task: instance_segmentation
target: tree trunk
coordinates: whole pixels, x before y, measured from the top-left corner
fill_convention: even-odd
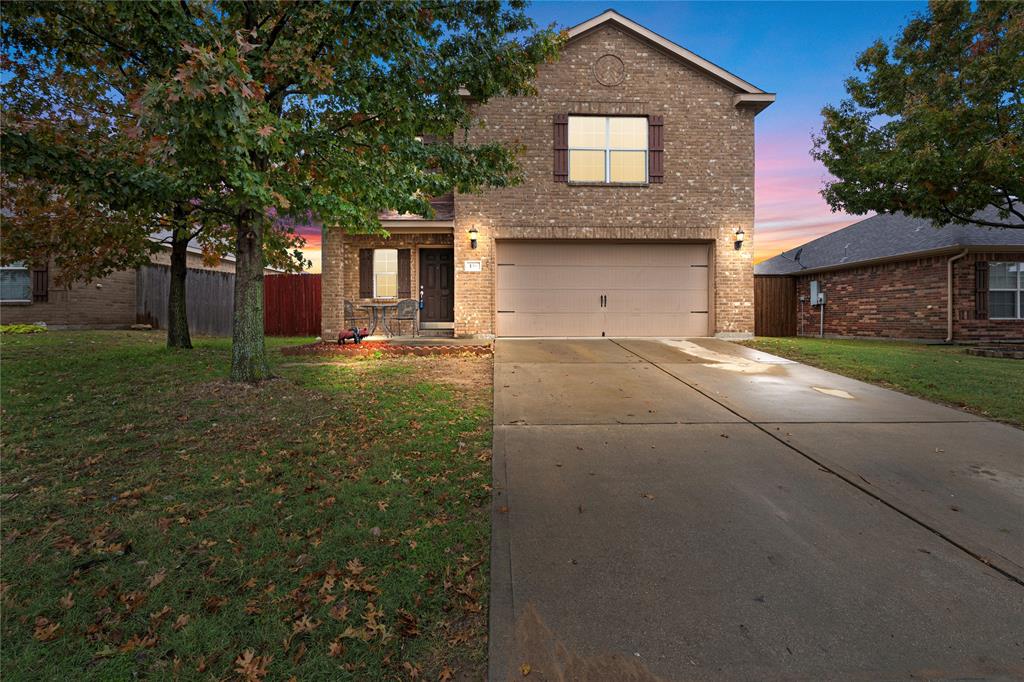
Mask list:
[[[168,306],[167,347],[192,349],[188,323],[186,279],[188,274],[187,259],[187,250],[189,239],[189,230],[182,224],[185,214],[176,208],[174,229],[171,245],[170,268],[170,280]]]
[[[264,226],[262,216],[258,216],[254,210],[241,211],[236,220],[236,261],[232,339],[232,356],[231,377],[232,381],[256,382],[269,378],[270,372],[266,357],[264,339],[263,260],[262,238]]]

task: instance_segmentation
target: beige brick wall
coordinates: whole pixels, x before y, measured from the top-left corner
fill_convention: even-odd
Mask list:
[[[456,331],[457,335],[492,334],[494,329],[494,239],[596,239],[714,241],[714,331],[721,333],[753,333],[753,292],[754,112],[733,105],[733,90],[650,47],[617,28],[605,26],[568,44],[557,64],[542,66],[536,82],[539,96],[495,100],[477,110],[486,127],[471,129],[470,138],[473,143],[495,140],[517,143],[524,147],[520,160],[526,179],[521,186],[456,197]],[[574,186],[553,182],[552,119],[556,113],[600,113],[664,115],[665,183],[641,187]],[[624,82],[608,88],[595,81],[593,63],[604,54],[617,54],[627,66]],[[483,260],[483,273],[465,273],[460,266],[465,259]],[[481,233],[479,248],[471,252],[466,232],[474,224]],[[742,249],[735,250],[733,234],[741,226],[748,237]]]
[[[56,285],[56,276],[60,273],[51,261],[49,277],[48,301],[28,304],[0,304],[0,323],[7,324],[45,322],[48,326],[79,328],[114,328],[130,326],[136,322],[136,270],[119,271],[101,279],[86,284],[78,283],[67,286]],[[234,263],[224,260],[212,267],[205,265],[200,254],[188,253],[189,268],[234,272]],[[170,265],[170,249],[160,249],[151,259],[154,264]]]
[[[452,235],[441,233],[407,234],[394,234],[389,237],[374,235],[348,235],[335,231],[326,231],[323,237],[322,296],[322,338],[335,340],[339,331],[351,327],[354,322],[344,320],[344,300],[350,300],[356,305],[373,302],[375,299],[362,299],[359,295],[359,250],[365,248],[411,249],[411,281],[410,288],[412,297],[417,299],[419,284],[419,249],[442,246],[452,246]],[[391,324],[392,331],[399,334],[411,334],[413,330],[412,321]],[[357,315],[365,315],[366,311],[356,308]],[[360,326],[366,325],[365,320],[360,320]]]

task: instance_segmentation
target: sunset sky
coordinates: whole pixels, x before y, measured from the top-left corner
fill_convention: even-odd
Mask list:
[[[909,17],[925,8],[924,2],[613,2],[606,0],[599,2],[535,2],[528,10],[540,27],[554,23],[566,29],[611,8],[763,89],[778,94],[778,100],[756,118],[756,188],[755,259],[759,261],[862,218],[833,213],[818,193],[825,177],[824,169],[809,157],[811,133],[820,129],[820,110],[824,104],[837,102],[843,97],[843,80],[853,74],[856,56],[878,38],[893,39]],[[309,255],[319,272],[320,229],[312,228],[305,231]]]

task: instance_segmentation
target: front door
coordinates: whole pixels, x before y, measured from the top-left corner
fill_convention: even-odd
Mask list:
[[[420,318],[422,326],[450,326],[454,321],[454,256],[452,248],[419,248],[420,294],[422,305]]]

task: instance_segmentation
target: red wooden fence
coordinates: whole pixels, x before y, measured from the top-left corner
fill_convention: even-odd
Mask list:
[[[319,336],[321,328],[321,274],[292,274],[290,275],[268,275],[264,277],[265,334],[273,336]]]

